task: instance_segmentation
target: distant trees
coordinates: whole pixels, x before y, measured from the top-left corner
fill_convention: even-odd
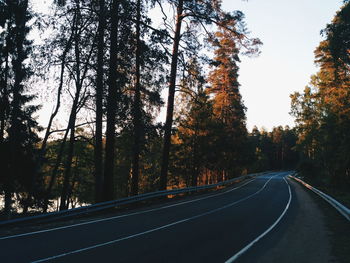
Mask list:
[[[348,1],[336,15],[333,20],[322,32],[325,38],[319,45],[315,51],[315,61],[320,68],[319,72],[313,76],[309,86],[305,88],[304,93],[295,93],[291,95],[292,101],[292,115],[296,117],[297,127],[299,137],[298,148],[302,154],[302,162],[299,169],[316,182],[347,189],[350,185],[349,175],[350,167],[350,141],[349,132],[350,117],[349,112],[350,100],[350,80],[349,76],[350,58],[349,52],[350,46],[349,41],[350,19],[350,4]]]
[[[298,138],[296,130],[292,129],[288,126],[285,127],[279,126],[273,128],[271,132],[269,132],[263,129],[260,130],[256,127],[254,127],[248,138],[249,143],[249,147],[253,156],[249,156],[249,160],[251,169],[250,171],[283,170],[293,169],[297,166],[299,159],[299,154],[296,148]]]
[[[70,183],[69,191],[67,194],[67,202],[69,207],[73,207],[80,203],[94,203],[94,172],[93,174],[94,166],[94,146],[91,141],[86,140],[86,135],[82,129],[76,129],[75,152],[75,156],[72,163],[72,176]],[[48,142],[44,167],[42,172],[46,175],[50,175],[50,173],[56,164],[57,155],[59,154],[59,149],[62,143],[62,139],[52,140]],[[57,183],[54,184],[51,190],[49,202],[47,205],[47,210],[59,209],[62,185],[64,177],[64,165],[61,165],[57,172]]]

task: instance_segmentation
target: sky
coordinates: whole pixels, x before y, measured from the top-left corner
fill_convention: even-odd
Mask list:
[[[253,0],[246,1],[238,0],[223,0],[223,10],[228,11],[240,10],[245,14],[247,26],[251,37],[258,37],[264,44],[261,49],[261,55],[257,58],[241,57],[239,81],[241,85],[241,91],[244,102],[247,108],[247,126],[250,131],[255,125],[260,128],[264,127],[269,131],[275,126],[284,125],[294,126],[293,118],[289,115],[290,109],[290,95],[296,91],[302,91],[309,82],[311,75],[318,71],[314,63],[314,50],[322,39],[320,32],[332,19],[342,5],[342,1],[338,0]]]

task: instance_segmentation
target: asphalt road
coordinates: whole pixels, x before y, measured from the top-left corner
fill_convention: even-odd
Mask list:
[[[190,198],[147,209],[131,211],[111,217],[68,226],[20,235],[0,237],[0,262],[140,262],[232,262],[244,255],[249,254],[253,247],[282,225],[291,214],[290,205],[293,200],[291,188],[285,177],[289,173],[272,173],[259,176],[222,191]]]

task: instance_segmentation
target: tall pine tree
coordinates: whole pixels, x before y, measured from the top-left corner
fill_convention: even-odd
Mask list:
[[[223,178],[225,178],[228,172],[233,171],[234,167],[239,167],[241,153],[246,141],[247,135],[245,109],[239,89],[238,76],[239,49],[237,43],[237,38],[229,31],[223,29],[215,33],[212,43],[215,49],[213,63],[213,68],[209,75],[208,81],[211,85],[207,91],[213,95],[213,106],[215,116],[221,121],[225,128],[225,135],[218,147],[222,148],[221,162],[220,166],[222,170]]]

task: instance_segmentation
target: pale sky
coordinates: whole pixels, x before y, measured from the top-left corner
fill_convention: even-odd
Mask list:
[[[342,5],[342,1],[338,0],[251,0],[247,1],[237,0],[223,0],[223,8],[227,11],[240,10],[244,12],[247,25],[252,37],[259,37],[264,44],[261,49],[262,53],[258,58],[249,58],[241,57],[240,76],[241,92],[247,109],[247,122],[249,131],[256,124],[259,128],[263,126],[270,130],[273,126],[284,125],[294,126],[293,118],[289,115],[290,107],[290,100],[289,95],[295,91],[302,91],[309,81],[311,75],[317,72],[314,62],[314,56],[313,52],[322,39],[320,32],[332,19]]]

